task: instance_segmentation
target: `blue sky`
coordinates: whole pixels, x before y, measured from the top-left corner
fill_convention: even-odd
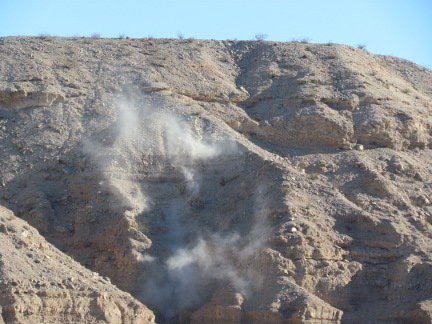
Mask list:
[[[251,0],[195,0],[185,1],[156,0],[152,1],[140,0],[0,0],[0,36],[31,35],[47,34],[61,36],[88,36],[97,32],[103,37],[117,37],[120,33],[132,37],[176,37],[180,32],[186,37],[209,39],[253,39],[257,33],[267,34],[269,40],[284,41],[307,38],[312,42],[332,42],[352,45],[365,44],[368,50],[374,53],[393,55],[408,59],[424,66],[432,68],[432,0],[326,0],[300,0],[296,1],[268,0],[263,1]]]

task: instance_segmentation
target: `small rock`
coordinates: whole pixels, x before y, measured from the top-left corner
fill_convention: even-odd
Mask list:
[[[3,233],[7,234],[8,233],[7,228],[4,224],[0,224],[0,233]]]
[[[423,178],[420,173],[416,172],[414,176],[414,179],[418,181],[423,181]]]
[[[394,173],[400,173],[404,171],[404,167],[400,158],[398,157],[393,157],[388,163],[390,171]]]
[[[361,144],[356,144],[354,148],[356,149],[354,150],[363,151],[364,150],[364,146]]]
[[[414,201],[417,206],[423,206],[430,205],[431,203],[429,199],[425,196],[424,195],[420,195],[416,197],[415,197]]]

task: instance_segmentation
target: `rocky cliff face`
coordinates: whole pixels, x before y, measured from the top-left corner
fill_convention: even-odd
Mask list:
[[[178,40],[130,40],[38,38],[4,38],[0,40],[0,185],[1,203],[31,225],[26,225],[12,217],[3,217],[3,229],[15,222],[40,239],[33,226],[53,245],[89,269],[109,278],[115,285],[150,307],[160,323],[317,323],[430,322],[432,314],[432,254],[431,156],[432,72],[397,58],[378,56],[346,46],[293,43]],[[0,301],[4,322],[63,321],[152,322],[152,313],[140,303],[82,268],[74,274],[83,287],[92,287],[94,293],[63,284],[61,290],[43,295],[47,288],[25,286],[32,280],[43,281],[45,268],[51,268],[58,281],[66,280],[62,263],[44,260],[49,253],[36,244],[30,254],[38,256],[39,263],[30,263],[25,251],[13,243],[1,249],[3,283],[15,272],[4,264],[24,269],[19,282],[3,294]],[[65,295],[63,307],[54,311],[48,304]],[[16,234],[2,233],[12,241],[21,234],[21,227]],[[57,259],[71,260],[56,250]]]
[[[15,217],[12,212],[0,206],[0,239],[1,253],[0,266],[1,282],[0,303],[2,307],[1,318],[6,323],[57,323],[61,322],[74,323],[80,322],[93,323],[154,323],[154,316],[151,311],[128,294],[119,290],[111,284],[108,278],[103,278],[80,265],[48,243],[39,233],[25,222]]]

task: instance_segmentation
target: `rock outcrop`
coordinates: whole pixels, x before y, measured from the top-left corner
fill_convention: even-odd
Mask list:
[[[151,323],[153,314],[141,303],[86,270],[54,248],[16,246],[23,229],[39,240],[33,226],[53,245],[89,269],[109,278],[117,287],[132,294],[156,313],[157,322],[290,323],[351,323],[406,322],[427,323],[431,322],[432,228],[432,150],[432,71],[400,59],[375,55],[343,45],[320,44],[149,39],[131,40],[68,38],[15,38],[3,38],[0,47],[0,186],[1,203],[30,224],[4,216],[3,227],[21,224],[16,233],[6,234],[4,257],[2,268],[18,284],[7,289],[0,301],[4,321],[84,321],[133,322],[134,316]],[[69,272],[62,263],[43,259],[52,254],[72,268],[83,290],[68,288]],[[49,264],[55,286],[37,287],[31,280],[41,281]],[[61,293],[64,308],[49,308]],[[8,266],[23,269],[22,274],[6,271]],[[32,253],[41,263],[36,263],[25,253]]]
[[[12,212],[4,207],[0,207],[0,288],[1,319],[6,323],[76,323],[80,322],[93,323],[154,323],[154,315],[150,310],[128,294],[121,291],[111,284],[108,278],[103,278],[97,274],[85,268],[50,244],[33,228],[24,221],[14,216]]]

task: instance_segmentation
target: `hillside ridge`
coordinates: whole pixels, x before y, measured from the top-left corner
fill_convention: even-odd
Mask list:
[[[375,55],[346,45],[247,41],[222,41],[155,39],[109,39],[41,37],[0,37],[0,204],[28,223],[4,216],[2,229],[16,222],[38,237],[37,231],[58,250],[56,258],[70,260],[68,256],[114,283],[92,289],[106,291],[120,310],[109,314],[113,302],[102,303],[64,286],[65,293],[72,303],[86,305],[75,314],[63,317],[63,321],[140,322],[123,303],[127,300],[148,320],[163,323],[347,323],[405,322],[428,323],[432,320],[431,283],[432,195],[432,71],[396,57]],[[7,323],[49,319],[30,297],[14,301],[1,297],[3,320]],[[2,246],[0,268],[2,279],[13,277],[13,266],[19,267],[27,252],[13,244]],[[29,277],[45,277],[43,268],[50,267],[59,278],[63,266],[43,261],[26,268],[16,294],[20,296]],[[34,309],[33,317],[11,315],[11,309]],[[16,232],[4,231],[5,242],[15,241]],[[69,306],[65,305],[51,321],[59,320]],[[34,247],[33,254],[43,255],[45,250]],[[41,289],[32,288],[37,296]]]

